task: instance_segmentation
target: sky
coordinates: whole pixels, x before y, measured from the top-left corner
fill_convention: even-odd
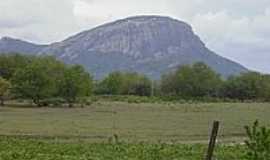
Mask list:
[[[250,69],[266,73],[270,73],[270,0],[29,0],[25,1],[21,0],[0,0],[0,37],[8,36],[25,40],[36,43],[45,44],[63,40],[68,37],[84,30],[90,29],[101,24],[135,15],[156,15],[169,16],[187,22],[192,26],[195,33],[205,42],[206,46],[220,55],[240,63]]]

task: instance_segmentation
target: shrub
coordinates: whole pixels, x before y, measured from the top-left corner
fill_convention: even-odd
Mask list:
[[[260,126],[258,121],[255,121],[252,127],[247,126],[245,127],[248,138],[249,138],[245,143],[247,147],[247,159],[250,160],[269,160],[270,156],[270,129],[268,129],[264,126]]]

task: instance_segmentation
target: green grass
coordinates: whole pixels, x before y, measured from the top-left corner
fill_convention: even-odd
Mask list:
[[[84,142],[62,143],[55,141],[49,141],[40,139],[26,138],[17,138],[3,137],[3,135],[0,139],[0,159],[3,160],[200,160],[204,159],[206,147],[203,145],[194,145],[172,144],[156,144],[140,143],[136,144],[122,143],[115,144],[111,143],[86,143]],[[244,147],[240,146],[218,146],[216,149],[215,155],[214,157],[219,160],[244,160]]]
[[[81,139],[91,142],[107,142],[114,134],[118,135],[119,139],[126,142],[142,142],[190,143],[206,143],[208,138],[213,120],[221,120],[221,128],[218,139],[222,141],[238,142],[243,140],[245,133],[243,126],[251,124],[258,118],[262,124],[270,126],[270,103],[217,103],[175,104],[167,103],[161,104],[133,104],[121,102],[97,102],[90,106],[83,108],[75,108],[71,109],[65,108],[52,108],[8,107],[0,108],[0,135],[23,135],[47,137],[59,137],[65,139]]]

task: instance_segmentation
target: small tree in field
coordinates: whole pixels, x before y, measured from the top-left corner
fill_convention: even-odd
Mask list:
[[[84,69],[84,68],[78,65],[65,69],[62,79],[59,84],[59,96],[65,99],[66,101],[69,105],[69,107],[72,107],[79,97],[89,96],[91,94],[92,90],[92,78]]]
[[[252,127],[247,126],[245,127],[247,135],[249,139],[245,142],[248,150],[247,153],[247,159],[250,160],[269,160],[270,156],[270,130],[263,126],[264,127],[259,126],[259,122],[258,121],[254,122],[254,123]]]
[[[7,93],[11,85],[10,84],[10,83],[1,77],[0,78],[0,106],[3,106],[4,104],[4,97]]]

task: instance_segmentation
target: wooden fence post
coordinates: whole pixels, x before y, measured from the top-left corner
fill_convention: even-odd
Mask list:
[[[212,160],[213,155],[216,142],[217,134],[218,136],[219,125],[219,121],[214,121],[211,135],[210,139],[207,153],[206,158],[206,160]]]

